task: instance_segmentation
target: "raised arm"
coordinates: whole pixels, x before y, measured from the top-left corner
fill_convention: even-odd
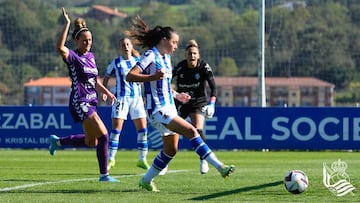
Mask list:
[[[56,47],[58,52],[59,52],[63,59],[65,59],[67,58],[69,54],[69,50],[65,45],[65,44],[67,37],[70,25],[70,20],[65,10],[65,8],[62,8],[62,14],[64,18],[65,22],[65,24],[57,42]]]

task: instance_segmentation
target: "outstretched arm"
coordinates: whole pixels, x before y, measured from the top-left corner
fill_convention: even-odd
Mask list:
[[[134,66],[129,72],[126,77],[126,80],[130,82],[148,82],[163,79],[164,75],[164,72],[160,70],[157,70],[153,75],[143,74],[142,75],[141,70],[138,66]]]
[[[62,32],[60,35],[56,45],[57,51],[59,52],[63,59],[67,59],[67,58],[69,55],[69,50],[65,45],[66,40],[70,25],[70,20],[65,10],[65,8],[62,8],[62,14],[64,18],[65,22],[65,24],[63,28]]]
[[[192,97],[188,94],[183,92],[179,93],[176,91],[172,89],[172,93],[173,97],[179,101],[184,104],[188,102],[191,98]]]

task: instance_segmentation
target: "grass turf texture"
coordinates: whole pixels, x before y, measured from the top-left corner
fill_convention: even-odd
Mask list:
[[[154,193],[138,189],[138,181],[146,171],[136,167],[137,151],[119,151],[116,160],[116,167],[110,171],[111,175],[120,179],[121,183],[110,183],[98,182],[98,167],[94,150],[58,150],[56,156],[51,157],[47,150],[0,150],[0,202],[123,202],[245,202],[360,202],[360,194],[357,189],[353,191],[354,195],[348,194],[342,197],[337,197],[324,187],[322,180],[322,168],[324,162],[330,167],[332,163],[340,159],[348,164],[346,172],[350,177],[355,188],[360,188],[360,176],[359,171],[360,165],[359,152],[328,151],[314,152],[289,152],[281,151],[277,152],[243,151],[216,151],[217,156],[226,163],[236,165],[236,172],[224,180],[212,166],[208,174],[203,175],[199,174],[199,160],[193,151],[180,151],[169,166],[169,172],[164,176],[158,176],[155,181],[160,193]],[[310,186],[305,193],[298,195],[291,194],[286,191],[283,184],[283,177],[289,169],[299,169],[304,171],[309,177]],[[150,151],[147,160],[151,163],[158,151]]]

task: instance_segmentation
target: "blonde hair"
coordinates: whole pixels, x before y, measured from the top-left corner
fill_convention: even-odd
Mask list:
[[[133,47],[131,51],[132,56],[139,57],[140,57],[140,53]],[[120,43],[120,47],[124,44],[124,40],[126,39],[130,40],[130,42],[133,46],[133,43],[130,38],[126,37],[122,38],[121,39],[119,45]]]
[[[80,33],[84,31],[89,31],[89,30],[86,25],[85,19],[84,19],[80,17],[79,17],[75,19],[73,23],[75,28],[72,34],[72,38],[75,39],[77,39]]]
[[[192,40],[189,40],[187,44],[186,49],[187,50],[192,47],[195,47],[199,49],[199,46],[195,39],[190,39]]]

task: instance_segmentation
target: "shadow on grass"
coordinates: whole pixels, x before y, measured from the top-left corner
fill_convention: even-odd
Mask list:
[[[189,200],[207,200],[224,196],[233,194],[245,192],[253,190],[258,190],[264,188],[276,186],[283,184],[283,181],[275,181],[277,182],[273,182],[260,185],[244,187],[242,188],[231,190],[217,193],[206,195],[192,198]]]

